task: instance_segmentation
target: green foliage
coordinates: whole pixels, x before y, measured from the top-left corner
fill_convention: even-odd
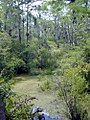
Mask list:
[[[27,68],[23,60],[15,57],[10,58],[12,59],[8,59],[11,61],[8,61],[8,65],[6,62],[6,66],[1,72],[1,76],[5,78],[11,79],[14,75],[18,74],[25,73],[27,72]]]
[[[66,77],[68,82],[71,82],[67,84],[70,84],[71,84],[72,88],[71,87],[72,91],[71,89],[72,94],[74,94],[75,96],[75,93],[77,97],[78,94],[83,94],[83,93],[88,86],[88,85],[85,81],[85,80],[82,76],[78,75],[80,74],[79,70],[80,72],[80,68],[69,68],[71,69],[66,69],[64,72],[64,76]],[[67,85],[67,86],[68,86],[69,85]]]
[[[31,68],[29,72],[30,72],[31,75],[38,75],[42,74],[43,71],[41,69],[35,68]]]
[[[1,77],[8,80],[9,79],[11,79],[14,75],[14,69],[12,68],[5,67],[1,72]]]
[[[11,87],[13,84],[13,82],[12,81],[8,81],[3,79],[0,77],[0,100],[4,100],[8,98],[13,95],[14,95],[12,91],[11,92]]]
[[[11,43],[9,53],[10,53],[8,57],[12,56],[19,57],[20,57],[21,52],[24,51],[25,47],[25,43],[20,44],[20,42],[18,41],[12,40]],[[7,57],[7,59],[8,59],[8,58]]]
[[[43,75],[39,75],[38,78],[40,82],[41,80],[41,84],[39,84],[39,86],[40,90],[44,92],[45,90],[46,92],[51,90],[53,85],[52,78],[50,75],[45,75],[45,73],[43,77]]]
[[[27,67],[29,72],[34,75],[34,73],[37,74],[39,74],[41,70],[41,68],[44,72],[46,68],[47,69],[49,70],[46,70],[48,74],[48,72],[52,73],[51,72],[55,67],[57,67],[57,63],[56,62],[53,58],[54,58],[54,56],[51,52],[51,50],[47,50],[49,49],[44,47],[39,48],[37,41],[38,40],[33,40],[31,45],[23,51],[22,50],[20,57],[21,55],[21,57],[25,63]]]
[[[30,68],[36,67],[38,62],[37,59],[37,54],[38,56],[37,49],[36,51],[33,47],[33,50],[31,46],[31,49],[30,47],[28,48],[24,51],[21,53],[21,58],[22,56],[23,61],[25,61],[26,65]]]
[[[51,51],[44,47],[42,47],[40,48],[39,44],[37,39],[33,39],[30,41],[30,45],[28,42],[28,47],[25,47],[24,43],[21,44],[17,41],[11,40],[10,43],[7,43],[7,41],[5,37],[4,40],[1,44],[1,46],[4,46],[2,47],[1,47],[4,53],[1,53],[1,58],[0,56],[1,61],[0,66],[1,66],[0,68],[2,72],[2,76],[10,78],[14,75],[17,74],[23,73],[27,73],[29,72],[34,75],[35,74],[39,74],[41,70],[39,69],[47,69],[47,68],[49,69],[44,72],[50,74],[52,70],[57,66],[56,61],[52,58],[54,58],[54,56],[51,52]],[[5,47],[5,50],[7,51],[4,51],[4,47]],[[6,48],[5,45],[5,44],[7,44]],[[2,38],[3,40],[3,37]]]
[[[51,90],[52,86],[52,84],[50,80],[45,80],[42,82],[43,83],[39,85],[40,89],[43,91],[47,91]]]
[[[5,107],[7,102],[5,102],[11,98],[9,97],[12,97],[16,95],[12,92],[11,88],[14,83],[14,82],[11,81],[7,79],[4,79],[0,77],[0,101],[4,104],[4,108]],[[6,111],[4,111],[3,113],[4,115]],[[2,106],[0,109],[3,109]],[[5,109],[5,110],[6,110],[7,109]],[[1,112],[1,114],[2,114],[2,113]],[[1,118],[2,120],[2,117]]]
[[[62,46],[61,51],[62,49],[62,53],[61,57],[56,57],[60,60],[59,63],[59,68],[53,71],[53,73],[56,77],[57,76],[54,81],[56,83],[53,85],[57,86],[54,88],[57,92],[55,93],[59,96],[60,100],[62,96],[66,104],[66,111],[65,113],[68,119],[73,120],[73,119],[78,120],[84,120],[89,119],[88,116],[90,109],[88,107],[90,103],[89,102],[90,98],[88,92],[89,94],[90,88],[89,82],[90,74],[89,65],[88,61],[85,61],[86,57],[85,55],[89,53],[87,51],[87,53],[83,51],[86,49],[86,46],[88,47],[89,45],[89,41],[88,44],[84,46],[83,47],[75,46],[75,47],[73,46],[69,48],[65,47],[64,49]],[[59,56],[61,55],[57,54],[57,56]],[[61,52],[57,52],[59,53]]]
[[[84,53],[85,55],[85,61],[88,63],[90,63],[90,48],[86,48],[84,52],[86,53]]]
[[[85,81],[80,75],[79,77],[78,71],[74,68],[72,69],[68,69],[65,71],[64,72],[65,75],[64,76],[63,80],[59,80],[58,87],[59,87],[58,92],[58,96],[60,97],[62,96],[66,104],[67,111],[66,112],[66,116],[71,120],[75,119],[76,120],[86,120],[86,119],[88,120],[88,110],[86,105],[85,107],[85,103],[84,105],[83,100],[85,101],[87,99],[84,97],[88,95],[86,94],[85,93],[85,89],[87,89],[88,85]]]
[[[31,115],[30,117],[30,113],[32,106],[31,101],[35,98],[27,96],[23,97],[18,96],[14,98],[11,97],[10,99],[6,100],[6,108],[5,106],[6,110],[6,118],[12,120],[26,120],[30,119]]]
[[[87,80],[90,85],[90,64],[87,64],[86,67],[86,74],[85,76],[86,82]]]
[[[32,107],[31,101],[37,98],[34,97],[32,97],[26,96],[24,97],[18,96],[13,92],[12,91],[12,85],[14,85],[14,81],[13,80],[3,79],[0,77],[0,101],[3,101],[5,105],[5,109],[6,119],[13,120],[27,120],[31,117],[30,115],[30,111]]]
[[[89,33],[90,29],[89,24],[89,13],[90,15],[89,5],[90,3],[84,0],[74,0],[76,1],[69,4],[65,4],[63,0],[51,0],[41,6],[38,11],[40,17],[43,12],[46,16],[50,14],[51,18],[49,20],[45,19],[46,20],[42,19],[43,15],[39,18],[34,19],[37,25],[32,25],[34,16],[32,15],[31,11],[28,11],[29,15],[27,17],[28,20],[23,19],[26,15],[24,11],[18,5],[12,2],[16,2],[17,1],[10,0],[6,1],[1,0],[0,7],[0,27],[3,31],[5,30],[6,32],[0,32],[0,76],[6,81],[0,80],[0,99],[3,99],[6,105],[6,113],[8,119],[18,120],[22,120],[29,119],[29,106],[31,109],[31,103],[30,106],[27,104],[29,100],[27,97],[22,100],[20,99],[17,100],[12,97],[11,86],[11,82],[7,79],[11,79],[15,75],[23,73],[29,73],[32,75],[49,75],[53,74],[55,76],[59,76],[59,80],[58,87],[56,86],[57,93],[59,91],[58,95],[59,97],[63,96],[65,102],[68,109],[68,118],[72,120],[88,120],[87,114],[90,109],[88,106],[90,106],[90,94],[89,96],[90,88],[90,44]],[[40,87],[42,91],[47,91],[52,90],[52,81],[46,77],[42,82],[39,87]],[[61,48],[55,48],[56,44],[54,38],[56,34],[54,29],[57,29],[57,34],[58,42]],[[32,37],[32,39],[28,39],[27,42],[23,33],[27,31],[30,34],[28,38]],[[50,20],[55,18],[56,16],[56,26],[54,20]],[[20,0],[18,4],[23,4]],[[23,2],[32,2],[30,0]],[[48,8],[50,9],[48,13]],[[26,26],[23,25],[26,23]],[[88,104],[85,103],[88,101]],[[57,79],[55,82],[57,83]],[[20,40],[21,37],[21,42]],[[49,3],[49,7],[48,6]]]
[[[44,4],[42,7],[43,12],[44,11],[47,10],[47,5]]]
[[[2,50],[4,52],[8,50],[11,43],[11,39],[9,35],[5,32],[0,32],[0,50]]]
[[[51,51],[46,48],[42,48],[41,50],[40,48],[39,57],[39,63],[38,67],[42,69],[45,68],[52,68],[52,69],[58,66],[57,65],[57,64],[54,58],[54,56],[51,52]]]
[[[0,72],[5,66],[4,55],[0,54]]]
[[[71,4],[70,8],[77,11],[78,12],[82,12],[80,13],[86,14],[86,13],[90,14],[90,10],[88,8],[86,11],[86,8],[82,6],[72,5]]]
[[[25,71],[26,73],[26,67],[24,61],[19,57],[20,55],[21,50],[25,49],[24,48],[24,47],[23,43],[21,47],[20,43],[12,40],[11,39],[9,35],[3,32],[0,32],[0,52],[1,50],[0,55],[0,66],[1,76],[5,78],[9,78],[9,79],[13,77],[13,75],[14,75],[20,72],[20,71],[23,72]]]
[[[82,67],[80,71],[80,75],[83,77],[84,77],[85,80],[88,84],[88,88],[87,86],[86,92],[90,93],[90,64],[86,64],[83,66]]]
[[[10,48],[11,43],[11,39],[9,35],[8,34],[4,32],[0,32],[0,72],[5,66],[5,57],[7,56],[8,52],[8,51]]]
[[[18,74],[25,72],[27,72],[26,66],[24,61],[21,59],[14,57],[12,57],[10,62],[8,62],[7,67],[14,70],[14,73],[16,74],[20,73]]]

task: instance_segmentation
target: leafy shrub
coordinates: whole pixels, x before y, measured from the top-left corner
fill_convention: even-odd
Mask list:
[[[22,53],[22,50],[23,52],[25,48],[25,44],[24,43],[20,43],[19,41],[12,40],[10,45],[10,49],[8,51],[12,57],[15,57],[20,58],[20,54]]]
[[[10,36],[6,33],[4,32],[0,32],[0,49],[5,50],[3,51],[7,51],[7,48],[8,50],[11,44],[11,40]]]
[[[28,64],[26,65],[30,68],[37,68],[38,66],[38,59],[35,57],[34,59],[30,60]]]
[[[30,74],[33,75],[38,75],[42,73],[42,70],[37,68],[31,68],[29,71]]]
[[[5,66],[4,55],[0,54],[0,73]]]
[[[84,64],[86,65],[82,66],[80,73],[85,79],[89,84],[90,82],[90,64]]]
[[[43,84],[39,86],[42,91],[47,91],[51,89],[51,85],[49,81],[45,81],[42,83]]]
[[[58,96],[60,97],[62,96],[66,104],[67,112],[66,111],[66,116],[71,120],[88,120],[88,113],[87,106],[85,106],[86,104],[82,102],[86,100],[85,96],[88,94],[85,94],[85,90],[88,86],[87,81],[86,83],[84,77],[83,79],[81,75],[79,75],[78,70],[79,72],[79,68],[69,68],[71,69],[67,69],[64,71],[64,75],[63,79],[58,81]]]
[[[42,91],[48,91],[52,89],[52,83],[50,79],[46,76],[46,77],[43,78],[42,76],[42,80],[41,81],[42,81],[40,85],[39,86]],[[40,78],[38,79],[40,80]]]
[[[11,88],[13,84],[13,82],[9,80],[3,79],[0,77],[0,107],[1,105],[0,110],[1,113],[0,114],[1,114],[0,119],[4,119],[5,117],[5,112],[6,108],[5,110],[6,103],[6,100],[15,95],[11,90]]]
[[[4,100],[8,98],[10,98],[8,97],[13,95],[13,91],[12,93],[11,88],[14,83],[15,82],[13,82],[9,80],[4,79],[0,77],[0,100]]]
[[[90,39],[87,39],[86,41],[86,45],[84,46],[84,50],[83,55],[86,63],[90,63]]]
[[[38,68],[44,69],[45,68],[50,68],[55,69],[53,68],[57,67],[57,65],[53,55],[52,56],[51,51],[46,48],[41,48],[39,52],[38,59],[39,63]]]
[[[23,60],[15,57],[10,58],[10,61],[7,62],[9,63],[7,63],[5,68],[1,71],[1,76],[5,78],[5,77],[9,79],[11,79],[14,75],[22,73],[26,73],[27,72],[27,68]]]
[[[38,54],[39,47],[38,44],[38,40],[36,39],[30,39],[28,43],[28,45],[29,46],[25,47],[26,48],[22,50],[20,54],[20,56],[26,64],[30,63],[31,62],[35,59],[36,61]]]
[[[34,50],[30,48],[27,48],[26,50],[22,52],[20,56],[26,64],[30,64],[30,62],[34,62],[33,61],[37,56],[37,51]]]
[[[83,66],[82,67],[80,71],[81,76],[85,78],[85,80],[88,84],[88,86],[86,90],[85,91],[89,93],[90,91],[90,64],[86,64]]]
[[[54,75],[61,76],[63,75],[63,70],[59,68],[60,69],[57,68],[56,70],[52,71],[53,76]]]
[[[86,68],[87,71],[85,76],[86,82],[87,80],[90,85],[90,64],[87,64],[86,67]]]
[[[14,75],[14,69],[9,67],[10,68],[6,67],[1,71],[1,77],[8,80],[9,79],[11,79]]]
[[[90,63],[90,48],[86,48],[84,51],[85,57],[85,61],[88,63]]]
[[[37,99],[34,97],[24,96],[26,97],[15,96],[14,98],[10,97],[12,98],[6,100],[6,108],[5,106],[6,110],[6,116],[7,118],[5,119],[14,120],[26,120],[30,119],[31,115],[30,117],[30,112],[33,104],[31,104],[31,102],[33,99]]]
[[[8,52],[8,51],[10,48],[11,43],[11,39],[9,35],[8,34],[4,32],[0,32],[0,73],[5,66],[5,57],[7,56]]]
[[[0,105],[2,101],[3,105],[4,104],[5,110],[6,111],[2,111],[4,112],[2,113],[6,115],[6,119],[9,120],[26,120],[30,119],[31,115],[30,117],[30,111],[32,107],[33,104],[31,104],[31,101],[37,98],[35,97],[24,96],[26,97],[17,96],[12,90],[11,91],[12,85],[15,83],[11,80],[5,79],[5,80],[1,78],[0,79]],[[3,109],[4,109],[4,108],[1,108]]]

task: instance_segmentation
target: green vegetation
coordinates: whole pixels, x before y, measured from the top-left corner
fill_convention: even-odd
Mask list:
[[[35,105],[41,106],[49,111],[53,116],[61,117],[66,120],[90,120],[90,4],[89,0],[70,0],[68,4],[66,0],[64,1],[54,0],[42,1],[42,4],[36,6],[34,0],[0,0],[0,109],[0,120],[27,120],[31,117],[30,112],[34,104]],[[37,11],[37,15],[32,13]],[[31,101],[35,99],[34,103]],[[58,115],[60,111],[61,116]]]
[[[31,103],[35,105],[32,107],[39,106],[47,110],[48,112],[49,110],[49,114],[55,117],[59,117],[58,111],[62,112],[58,109],[54,109],[57,108],[58,104],[56,100],[57,98],[57,97],[54,92],[53,92],[48,89],[46,89],[46,91],[44,87],[45,92],[44,90],[42,93],[42,90],[40,86],[40,84],[41,86],[44,79],[46,82],[46,75],[43,79],[42,77],[42,80],[39,80],[38,76],[37,76],[21,75],[14,78],[14,79],[18,80],[17,81],[13,89],[14,93],[15,91],[19,96],[23,95],[21,96],[27,96],[25,95],[30,96],[34,96],[38,99],[32,101]],[[62,111],[64,108],[62,106],[62,100],[60,104]],[[64,116],[63,112],[62,113]],[[54,105],[55,104],[57,105]]]

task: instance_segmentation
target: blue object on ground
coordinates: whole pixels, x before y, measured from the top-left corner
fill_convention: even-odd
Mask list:
[[[45,115],[44,116],[45,119],[42,118],[42,120],[62,120],[62,118],[53,118],[49,116]],[[33,120],[39,120],[39,118],[38,117],[34,117]]]
[[[36,117],[29,119],[32,120],[62,120],[62,118],[54,118],[49,116],[49,112],[48,114],[46,111],[39,107],[35,107],[37,108],[33,108],[31,112],[32,115],[36,115],[34,114],[39,113],[40,115],[41,116],[36,116]]]

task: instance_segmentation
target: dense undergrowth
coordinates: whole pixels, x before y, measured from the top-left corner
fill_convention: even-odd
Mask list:
[[[14,82],[13,79],[12,81],[13,76],[24,73],[31,75],[39,75],[39,80],[43,81],[42,82],[39,87],[44,92],[49,90],[56,91],[58,98],[62,99],[65,101],[66,109],[66,115],[68,119],[73,120],[89,120],[90,104],[90,39],[87,39],[85,44],[76,46],[72,46],[68,44],[61,44],[59,49],[56,47],[53,41],[49,41],[50,46],[53,46],[49,48],[45,46],[40,45],[38,40],[36,39],[32,39],[28,44],[28,46],[25,46],[24,42],[20,44],[19,42],[11,39],[9,35],[3,32],[0,32],[0,40],[1,38],[0,47],[0,77],[0,101],[4,101],[7,120],[22,120],[30,118],[29,111],[33,105],[29,104],[28,106],[28,103],[29,99],[31,103],[32,99],[26,98],[24,100],[20,100],[21,98],[16,100],[16,94],[11,91],[11,87]],[[51,75],[54,77],[48,77],[44,78],[45,75]]]

